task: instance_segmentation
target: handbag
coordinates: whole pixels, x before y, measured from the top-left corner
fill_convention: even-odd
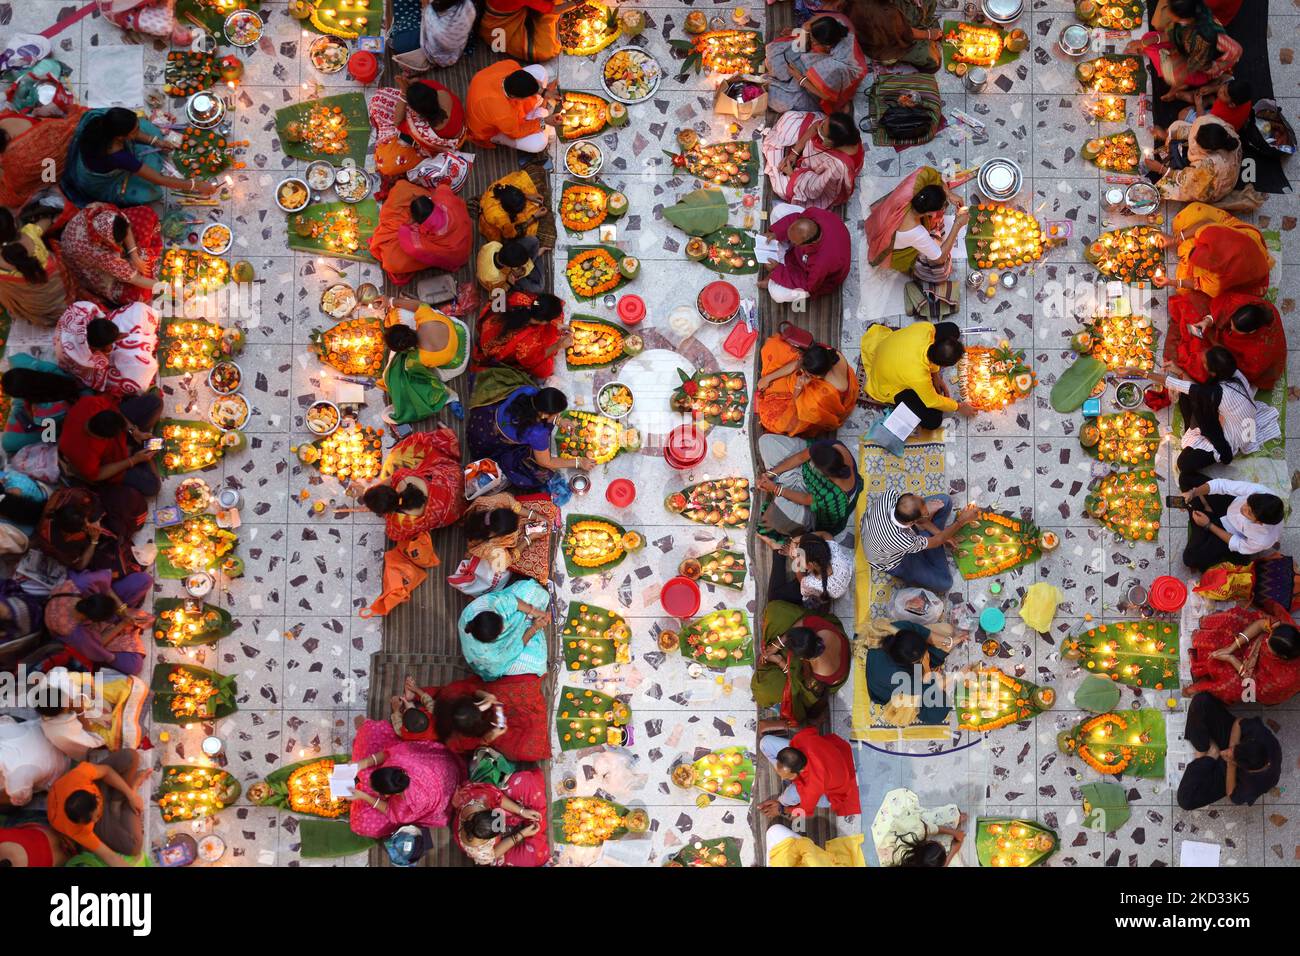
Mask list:
[[[921,139],[930,135],[934,126],[934,116],[927,110],[917,107],[907,107],[895,105],[885,109],[877,123],[894,140],[904,141]]]
[[[485,746],[477,749],[470,760],[468,773],[470,781],[487,783],[500,788],[516,769],[515,764],[495,749]]]
[[[488,562],[475,556],[463,559],[447,580],[449,585],[467,596],[475,597],[504,586],[510,576],[508,570],[495,571]]]
[[[766,89],[766,80],[761,77],[743,74],[737,74],[726,78],[716,87],[713,108],[716,115],[733,116],[742,121],[763,115],[768,107],[768,95]],[[762,91],[749,99],[742,98],[747,87],[757,87]]]

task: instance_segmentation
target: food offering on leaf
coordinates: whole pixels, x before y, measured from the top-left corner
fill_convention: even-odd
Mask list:
[[[1055,705],[1056,693],[1052,688],[1044,688],[1023,679],[1009,675],[996,667],[981,665],[972,670],[963,671],[954,688],[954,700],[960,729],[978,732],[986,732],[1030,719]]]
[[[162,647],[185,647],[214,643],[232,630],[232,620],[229,612],[206,603],[191,599],[159,598],[154,603],[155,616],[153,627],[153,637],[156,645]]]
[[[1149,371],[1154,369],[1157,334],[1149,318],[1126,311],[1095,315],[1073,338],[1072,347],[1082,355],[1088,355],[1101,362],[1112,372],[1127,368]]]
[[[1159,532],[1162,504],[1155,472],[1147,470],[1113,472],[1103,477],[1085,500],[1085,512],[1108,529],[1131,541],[1155,541]]]
[[[588,299],[600,296],[617,288],[630,277],[625,274],[624,265],[629,257],[621,257],[620,250],[603,247],[592,247],[577,251],[566,266],[565,275],[574,294],[579,297]]]
[[[693,660],[714,667],[727,667],[753,664],[753,642],[748,617],[743,611],[723,609],[710,612],[694,620],[681,630],[681,646],[683,654]]]
[[[1121,621],[1098,625],[1066,640],[1062,646],[1062,655],[1065,659],[1079,662],[1085,671],[1116,682],[1145,689],[1162,691],[1179,689],[1179,627],[1175,621]]]
[[[1121,132],[1091,139],[1087,141],[1081,151],[1082,157],[1105,171],[1131,174],[1139,171],[1140,150],[1136,135],[1133,130],[1129,129]]]
[[[567,563],[579,574],[611,569],[625,558],[629,550],[625,545],[626,530],[614,522],[592,516],[569,515],[562,545],[562,551]]]
[[[1027,363],[1024,351],[1013,348],[1005,342],[996,348],[969,346],[958,364],[957,375],[962,400],[982,411],[999,411],[1031,394],[1037,382],[1036,376]]]
[[[696,868],[700,867],[719,868],[737,868],[743,865],[740,854],[740,843],[735,837],[721,837],[710,839],[694,838],[684,847],[675,853],[663,866],[674,868]]]
[[[323,332],[319,329],[313,330],[311,337],[311,349],[323,363],[346,375],[377,377],[383,368],[386,345],[384,340],[382,319],[371,316],[348,319],[340,322]]]
[[[223,328],[215,323],[200,319],[171,319],[165,321],[160,332],[159,358],[162,375],[173,375],[205,370],[213,367],[218,361],[242,351],[245,334],[237,327]]]
[[[608,366],[640,351],[640,337],[626,333],[621,327],[594,317],[578,315],[571,320],[569,327],[573,340],[566,350],[566,360],[570,368],[583,368],[592,369]]]
[[[232,552],[238,542],[237,534],[219,526],[215,517],[209,514],[199,514],[185,518],[180,524],[156,529],[156,542],[162,555],[171,567],[185,573],[212,572],[219,568],[223,559]]]
[[[595,135],[605,128],[609,119],[609,102],[595,94],[572,91],[564,91],[561,95],[559,110],[562,118],[558,128],[560,138],[566,140],[574,140]]]
[[[248,141],[232,141],[227,139],[217,130],[189,126],[182,132],[180,145],[169,153],[169,157],[183,178],[208,178],[228,169],[244,169],[245,163],[234,161],[234,150],[248,146]]]
[[[763,38],[757,31],[742,29],[707,30],[707,16],[700,11],[693,11],[687,15],[686,31],[697,34],[690,40],[673,40],[669,43],[677,53],[684,55],[682,74],[692,70],[725,76],[740,74],[760,74],[764,72],[765,46]],[[704,21],[702,25],[694,16],[697,12]],[[693,30],[692,25],[701,26],[701,30]]]
[[[1167,739],[1164,713],[1152,707],[1121,712],[1112,712],[1089,717],[1069,731],[1062,731],[1057,738],[1058,749],[1063,753],[1076,755],[1095,771],[1107,776],[1118,776],[1128,773],[1138,777],[1162,781],[1165,777],[1165,760],[1167,753]]]
[[[1076,76],[1084,93],[1123,96],[1142,92],[1145,88],[1145,73],[1139,57],[1127,55],[1108,55],[1081,62],[1076,68]]]
[[[627,817],[629,813],[626,808],[611,801],[596,797],[570,797],[555,801],[550,810],[552,824],[552,838],[554,842],[586,847],[597,847],[609,840],[616,839],[628,833]]]
[[[348,151],[348,122],[343,110],[339,105],[315,104],[308,111],[303,120],[289,123],[286,127],[286,134],[290,141],[302,144],[315,153],[325,155],[340,155]]]
[[[734,188],[743,188],[758,180],[757,150],[750,142],[729,141],[707,144],[698,142],[680,153],[665,152],[671,157],[672,165],[707,183]]]
[[[620,699],[591,689],[562,686],[560,690],[556,726],[562,750],[566,751],[590,747],[622,744],[626,738],[626,729],[632,717],[629,706]]]
[[[605,189],[595,185],[572,183],[566,186],[561,194],[560,203],[560,219],[565,228],[573,232],[582,232],[596,228],[604,222],[608,215],[608,195]]]
[[[558,19],[556,30],[559,43],[563,52],[568,55],[581,56],[591,55],[601,51],[615,41],[623,32],[616,9],[594,0],[585,0],[564,11]]]
[[[1145,9],[1140,0],[1122,0],[1122,2],[1107,2],[1107,0],[1078,0],[1075,4],[1075,15],[1082,22],[1091,27],[1100,27],[1107,30],[1131,30],[1142,25]]]
[[[1080,431],[1080,444],[1100,461],[1126,467],[1152,467],[1161,441],[1157,421],[1153,413],[1126,410],[1121,413],[1100,415],[1085,424]]]
[[[554,431],[557,454],[562,457],[587,457],[601,464],[611,461],[622,450],[638,450],[641,443],[639,433],[634,429],[625,428],[620,422],[606,416],[580,410],[570,409],[560,414]]]
[[[1004,204],[980,203],[972,208],[966,239],[968,255],[979,269],[1008,269],[1030,264],[1040,259],[1050,246],[1038,220],[1031,214]]]
[[[1163,275],[1164,251],[1160,230],[1147,225],[1137,225],[1104,232],[1086,248],[1085,258],[1105,277],[1143,285],[1157,275]]]
[[[752,755],[743,747],[728,747],[708,752],[691,763],[682,763],[673,768],[670,775],[673,784],[684,789],[695,787],[714,797],[724,797],[745,802],[750,800],[755,773]]]
[[[725,275],[737,275],[754,273],[759,270],[755,252],[755,239],[750,231],[727,225],[703,237],[699,237],[704,246],[703,254],[697,257],[693,254],[698,247],[692,247],[689,241],[685,252],[687,258],[700,262],[716,272]]]
[[[158,461],[163,475],[174,475],[203,470],[217,464],[227,452],[241,449],[244,444],[244,437],[237,431],[222,431],[208,422],[165,419],[160,422],[163,448]]]
[[[173,247],[165,251],[160,270],[160,279],[165,282],[182,285],[188,290],[203,292],[220,287],[230,280],[230,266],[226,261],[203,252]]]
[[[679,573],[693,580],[738,590],[743,589],[747,571],[747,560],[744,554],[724,547],[695,558],[684,559],[679,566]]]
[[[164,70],[164,92],[170,97],[187,97],[210,88],[219,80],[218,60],[213,54],[195,51],[170,51],[167,57]]]
[[[1024,868],[1043,864],[1059,847],[1059,839],[1054,831],[1031,820],[1002,818],[993,819],[981,817],[976,820],[975,840],[977,861],[981,867]]]
[[[1041,533],[1037,526],[1032,522],[985,510],[975,521],[961,529],[953,538],[955,564],[965,579],[969,580],[997,575],[1037,560],[1041,555]]]
[[[730,477],[702,481],[667,496],[664,507],[671,513],[678,514],[695,522],[721,527],[734,527],[747,525],[751,513],[750,480],[743,477]]]
[[[625,664],[631,661],[631,631],[625,619],[617,613],[601,607],[571,600],[560,636],[567,671],[583,671],[611,664]]]
[[[670,404],[673,411],[686,412],[703,419],[712,425],[738,428],[743,427],[749,400],[744,372],[698,371],[689,376],[679,368],[678,373],[681,383],[671,396]]]
[[[952,68],[959,65],[990,67],[996,64],[1003,53],[1005,42],[1005,36],[1001,30],[995,27],[983,26],[962,22],[944,36],[944,42],[952,47],[949,68],[950,72],[959,72]]]
[[[367,481],[378,476],[382,467],[382,434],[374,428],[358,425],[349,419],[330,435],[293,449],[302,463],[316,466],[322,474],[337,478],[345,484],[351,481]]]
[[[293,9],[298,0],[291,0],[291,14],[300,19],[305,19],[314,29],[323,34],[346,40],[355,40],[364,35],[377,35],[384,24],[385,12],[384,0],[304,0],[307,9],[301,11],[301,18]]]

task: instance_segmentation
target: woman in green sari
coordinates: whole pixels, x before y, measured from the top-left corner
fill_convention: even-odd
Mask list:
[[[831,613],[810,613],[799,605],[784,601],[769,601],[764,612],[762,652],[751,683],[753,695],[759,708],[779,707],[779,718],[759,723],[759,733],[816,722],[825,712],[830,698],[848,679],[852,660],[851,645],[840,620]]]
[[[81,209],[95,201],[107,202],[120,207],[150,204],[162,200],[165,188],[180,190],[207,197],[215,193],[219,187],[195,178],[185,179],[163,174],[163,151],[172,149],[159,128],[149,121],[141,119],[130,109],[116,108],[88,110],[81,119],[69,147],[66,163],[60,186],[67,199]]]
[[[765,470],[756,481],[759,489],[774,496],[762,515],[762,526],[778,535],[795,536],[808,531],[825,532],[836,535],[843,531],[855,507],[862,485],[851,451],[841,442],[831,439],[807,443],[801,439],[768,433],[760,437],[759,449]]]
[[[463,372],[468,362],[469,346],[468,330],[463,324],[426,305],[410,300],[396,299],[391,313],[384,340],[391,354],[389,362],[379,384],[388,391],[391,404],[389,420],[395,423],[414,423],[430,418],[459,396],[445,384]],[[404,314],[413,311],[414,328],[402,321]]]

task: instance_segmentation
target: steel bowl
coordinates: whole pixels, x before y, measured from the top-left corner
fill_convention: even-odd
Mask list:
[[[1024,0],[981,0],[981,9],[986,19],[995,24],[1004,25],[1012,23],[1022,15],[1024,7]]]
[[[193,126],[202,129],[210,129],[220,124],[224,117],[226,109],[224,101],[212,91],[200,91],[191,95],[186,103],[185,109],[186,117]]]
[[[985,162],[980,168],[977,177],[977,181],[980,191],[987,197],[996,201],[1004,201],[1018,195],[1023,183],[1023,174],[1019,165],[1013,160],[1005,158],[995,158]]]
[[[1091,45],[1091,34],[1088,28],[1082,24],[1077,22],[1066,25],[1061,31],[1058,40],[1058,47],[1066,55],[1072,57],[1080,57],[1087,53]]]
[[[1148,215],[1155,212],[1160,207],[1161,197],[1159,191],[1154,184],[1147,182],[1135,182],[1126,189],[1124,195],[1124,203],[1128,212],[1134,215]]]
[[[301,211],[311,204],[311,191],[306,181],[298,177],[289,177],[279,182],[273,192],[273,197],[278,208],[287,213],[295,213]],[[289,181],[300,185],[307,196],[301,206],[290,208],[280,201],[279,188]]]

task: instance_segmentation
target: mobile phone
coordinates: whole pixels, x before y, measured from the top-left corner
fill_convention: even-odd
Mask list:
[[[1190,510],[1187,499],[1180,495],[1165,495],[1165,504],[1167,508]]]
[[[146,450],[153,451],[158,451],[163,448],[164,440],[160,437],[151,437],[146,441],[144,446]]]

